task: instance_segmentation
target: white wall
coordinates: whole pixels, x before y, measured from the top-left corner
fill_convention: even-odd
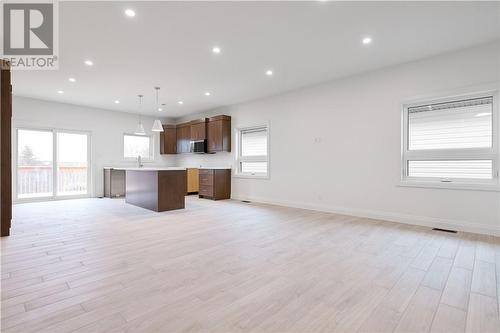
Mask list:
[[[270,122],[270,180],[233,178],[232,197],[323,210],[411,223],[459,229],[469,231],[500,234],[500,192],[399,187],[401,139],[401,106],[404,101],[423,96],[445,95],[460,90],[492,83],[498,87],[500,66],[500,45],[495,43],[343,79],[252,102],[210,111],[203,115],[231,114],[233,128]],[[180,166],[216,165],[234,165],[234,155],[226,153],[214,155],[184,155],[176,157]],[[199,118],[200,114],[178,120]],[[315,144],[315,138],[321,138],[321,142]],[[273,79],[280,80],[279,73]]]
[[[92,190],[91,196],[103,196],[103,166],[134,166],[135,162],[128,162],[123,160],[123,133],[133,133],[137,125],[139,119],[138,115],[53,102],[14,96],[13,101],[13,127],[44,128],[52,128],[70,130],[87,131],[91,133]],[[175,165],[175,156],[159,155],[159,134],[154,134],[154,144],[155,158],[153,163],[143,163],[147,166],[159,165],[166,166]],[[145,129],[149,134],[154,119],[150,117],[141,117]]]

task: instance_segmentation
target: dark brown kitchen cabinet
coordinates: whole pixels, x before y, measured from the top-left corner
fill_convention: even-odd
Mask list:
[[[214,200],[230,199],[231,193],[231,169],[199,169],[199,198],[206,198]]]
[[[177,153],[186,153],[190,152],[191,130],[191,126],[190,122],[187,123],[177,124],[176,139],[177,137]]]
[[[177,152],[177,132],[176,125],[170,125],[166,124],[168,125],[163,125],[164,132],[160,132],[160,154],[176,154]]]
[[[190,130],[191,140],[195,141],[202,140],[206,139],[206,125],[207,119],[205,118],[201,118],[203,119],[194,120],[190,122],[191,126],[190,125]]]
[[[207,136],[208,152],[212,153],[216,152],[220,152],[224,151],[229,152],[231,151],[231,116],[221,115],[209,118],[208,117],[207,128]]]
[[[191,150],[191,141],[207,140],[207,152],[211,153],[227,151],[225,152],[231,152],[231,116],[222,115],[214,117],[198,119],[175,125],[163,125],[164,131],[160,133],[160,154],[174,154],[189,153]]]

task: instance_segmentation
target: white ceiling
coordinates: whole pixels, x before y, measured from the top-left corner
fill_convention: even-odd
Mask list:
[[[137,94],[144,94],[144,112],[165,117],[176,117],[225,105],[234,104],[275,94],[329,80],[421,58],[494,40],[500,38],[500,2],[330,2],[313,1],[305,2],[60,2],[60,67],[58,71],[17,71],[13,74],[14,94],[24,96],[129,112],[137,112]],[[163,112],[155,111],[154,89],[156,85],[160,86],[160,102],[167,103]],[[368,46],[361,45],[361,38],[370,35],[374,42]],[[137,15],[133,18],[123,15],[126,8],[133,8]],[[210,50],[216,45],[222,48],[221,54],[216,55]],[[84,65],[84,59],[91,59],[95,66],[89,67]],[[266,69],[273,69],[273,77],[265,76]],[[75,83],[68,82],[69,77],[77,78]],[[209,98],[203,94],[207,91],[213,93]],[[178,100],[184,101],[184,105],[177,105]],[[113,104],[117,98],[121,104]]]

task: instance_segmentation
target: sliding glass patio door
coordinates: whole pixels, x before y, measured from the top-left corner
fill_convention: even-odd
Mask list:
[[[16,179],[17,199],[48,199],[62,197],[87,196],[89,190],[90,170],[89,166],[90,160],[89,148],[90,136],[86,133],[56,130],[17,129],[17,165]]]

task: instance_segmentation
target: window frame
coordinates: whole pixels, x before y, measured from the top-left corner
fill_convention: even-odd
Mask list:
[[[241,178],[262,179],[270,179],[270,128],[268,123],[263,124],[251,126],[240,127],[236,128],[236,139],[237,143],[236,145],[237,149],[236,158],[235,177]],[[257,156],[242,156],[242,132],[250,130],[258,130],[261,129],[266,129],[267,149],[267,155]],[[254,173],[242,172],[241,167],[242,162],[267,162],[267,168],[266,173]]]
[[[500,154],[498,141],[499,119],[498,90],[494,89],[491,89],[479,92],[449,95],[445,97],[424,98],[402,104],[401,129],[401,148],[400,185],[404,186],[445,188],[456,189],[491,190],[499,191],[499,156]],[[431,104],[452,102],[485,97],[493,97],[492,114],[492,144],[491,148],[434,149],[425,150],[409,150],[408,131],[409,133],[409,108]],[[408,162],[411,160],[415,161],[426,160],[492,160],[492,179],[451,178],[453,179],[429,177],[412,177],[408,176]]]
[[[154,146],[154,136],[152,135],[140,135],[126,132],[122,134],[122,155],[123,161],[128,162],[137,161],[137,157],[126,157],[125,154],[125,136],[141,137],[145,137],[149,138],[149,153],[150,153],[148,158],[141,158],[141,162],[147,163],[151,163],[154,162],[155,158]]]

